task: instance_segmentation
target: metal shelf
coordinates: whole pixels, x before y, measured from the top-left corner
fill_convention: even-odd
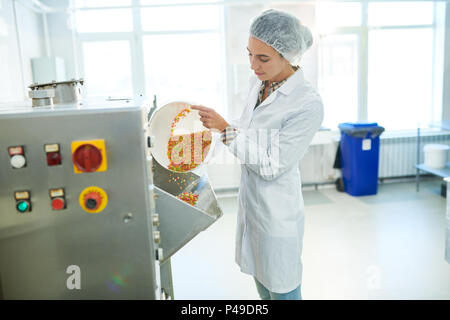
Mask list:
[[[450,162],[447,162],[445,168],[439,169],[431,168],[424,165],[426,164],[420,164],[420,159],[421,151],[420,147],[421,143],[420,141],[421,135],[421,127],[420,123],[417,129],[417,141],[416,143],[417,147],[416,182],[416,192],[420,191],[419,190],[420,178],[420,171],[424,171],[443,178],[450,177]],[[450,131],[450,120],[446,120],[444,121],[428,124],[424,127],[428,128],[432,128],[439,129],[443,131]]]
[[[447,162],[446,166],[447,167],[438,169],[436,168],[431,168],[423,164],[416,165],[416,168],[422,171],[424,171],[440,177],[445,178],[450,177],[450,162]]]

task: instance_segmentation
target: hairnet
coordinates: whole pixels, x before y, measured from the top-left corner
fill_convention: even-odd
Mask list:
[[[287,60],[292,64],[298,63],[303,53],[312,45],[313,41],[311,32],[307,27],[302,25],[296,17],[288,13],[278,10],[270,9],[263,12],[257,17],[253,21],[250,28],[250,36],[254,37],[264,42],[275,49],[277,51]]]

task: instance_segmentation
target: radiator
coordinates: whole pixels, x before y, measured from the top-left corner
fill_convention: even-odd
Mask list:
[[[379,170],[379,178],[386,178],[408,176],[417,174],[415,166],[417,162],[417,136],[405,137],[385,137],[381,136],[380,141]],[[420,163],[423,163],[423,147],[425,144],[434,143],[445,144],[450,145],[450,134],[434,134],[432,135],[424,135],[420,137]]]

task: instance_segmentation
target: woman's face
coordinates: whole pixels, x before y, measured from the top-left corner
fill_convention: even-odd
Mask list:
[[[251,68],[255,73],[259,79],[263,81],[267,80],[274,81],[280,81],[284,79],[283,75],[290,66],[289,62],[285,59],[274,49],[270,46],[263,42],[253,37],[249,37],[248,46],[248,51]]]

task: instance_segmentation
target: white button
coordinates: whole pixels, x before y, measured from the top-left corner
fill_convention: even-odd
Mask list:
[[[26,162],[25,157],[22,155],[14,155],[10,160],[10,162],[13,168],[20,168],[24,167],[24,166]]]

